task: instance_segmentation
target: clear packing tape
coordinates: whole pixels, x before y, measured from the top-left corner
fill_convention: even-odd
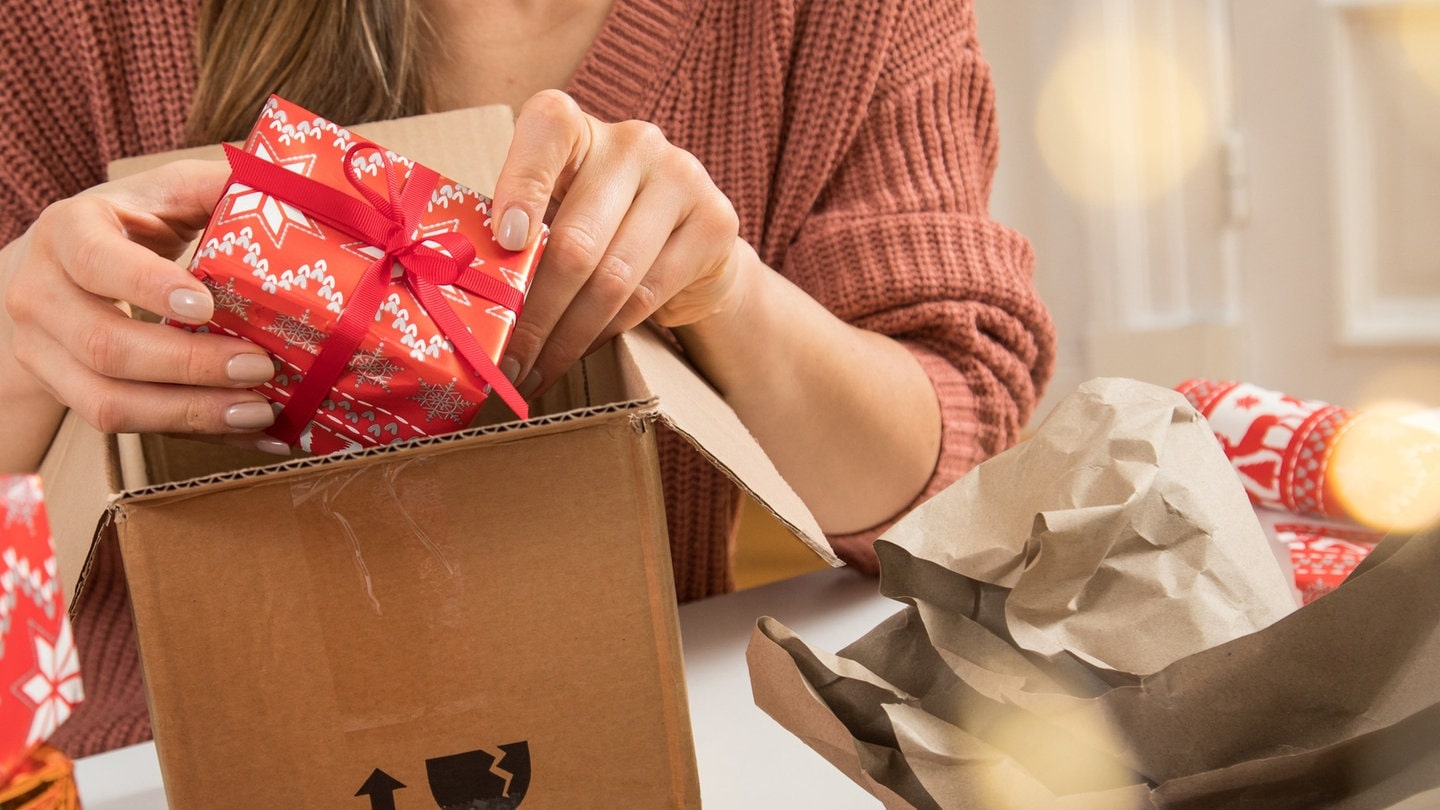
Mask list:
[[[882,592],[905,607],[836,655],[814,649],[773,619],[758,622],[748,653],[756,704],[889,807],[1246,807],[1377,806],[1440,785],[1440,678],[1440,590],[1433,587],[1440,560],[1440,536],[1388,537],[1340,589],[1297,611],[1245,493],[1204,419],[1176,392],[1131,381],[1096,379],[1060,404],[1029,441],[988,461],[891,529],[879,543]]]

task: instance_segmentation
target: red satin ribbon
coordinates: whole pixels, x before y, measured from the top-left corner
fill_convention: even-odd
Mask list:
[[[385,251],[361,275],[333,332],[268,433],[293,445],[352,358],[380,307],[389,284],[402,279],[464,360],[521,419],[528,418],[528,405],[481,347],[439,290],[441,286],[454,286],[508,308],[518,316],[523,304],[522,292],[470,266],[476,256],[472,242],[460,232],[446,232],[422,238],[415,237],[420,217],[426,209],[440,175],[417,162],[404,186],[385,150],[369,142],[355,143],[343,158],[346,177],[368,203],[227,144],[224,149],[232,169],[231,182],[247,185],[303,210],[309,217]],[[356,172],[352,157],[365,149],[379,152],[388,186],[388,200],[367,186]],[[445,253],[424,243],[440,244]],[[397,263],[404,273],[392,273]]]

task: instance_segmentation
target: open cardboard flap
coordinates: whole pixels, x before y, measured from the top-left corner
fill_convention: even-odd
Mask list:
[[[694,372],[677,353],[650,329],[641,328],[617,337],[619,349],[639,376],[644,389],[655,398],[657,412],[662,422],[681,435],[824,560],[835,567],[843,564],[834,553],[816,521],[733,411],[712,387]]]

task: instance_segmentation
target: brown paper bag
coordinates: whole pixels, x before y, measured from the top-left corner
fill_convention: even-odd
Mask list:
[[[1222,559],[1245,559],[1252,549],[1237,547],[1209,553],[1195,544],[1239,541],[1192,535],[1193,527],[1224,526],[1244,539],[1248,504],[1227,502],[1226,478],[1207,475],[1217,447],[1188,441],[1189,418],[1168,396],[1128,384],[1100,381],[1087,386],[1041,427],[1030,450],[1003,455],[981,467],[878,543],[882,592],[908,606],[835,656],[813,650],[771,619],[759,622],[749,652],[756,703],[889,806],[938,807],[1380,807],[1440,786],[1440,569],[1440,530],[1412,538],[1392,537],[1337,591],[1290,615],[1245,633],[1233,633],[1244,610],[1223,597],[1227,583],[1210,577],[1197,590],[1202,607],[1143,604],[1191,597],[1186,589],[1173,590],[1176,565],[1223,558],[1196,578],[1218,570],[1235,575]],[[1095,614],[1079,633],[1049,627],[1041,644],[1031,641],[1037,625],[1013,605],[1023,585],[1035,594],[1090,593]],[[1061,502],[1066,518],[1098,513],[1097,521],[1072,520],[1064,560],[1090,559],[1092,573],[1076,587],[1075,567],[1044,564],[1058,541],[1044,536],[1064,521],[1034,517]],[[1219,641],[1178,656],[1154,672],[1126,672],[1107,663],[1161,660],[1215,628],[1193,628],[1211,613],[1221,615]],[[1157,503],[1182,537],[1154,536],[1165,555],[1127,552],[1136,525],[1153,526]],[[1119,571],[1131,578],[1117,590],[1094,592],[1098,571]],[[1270,596],[1263,571],[1236,588]],[[994,527],[1021,527],[1032,509],[1031,535],[1021,538]],[[1124,610],[1130,601],[1139,615],[1169,619],[1135,624]],[[1217,492],[1187,491],[1185,469],[1199,472],[1190,478]],[[1256,558],[1274,565],[1262,537],[1254,540]],[[1127,519],[1114,517],[1128,505],[1149,503]],[[1183,631],[1179,646],[1167,634],[1177,621]],[[997,550],[1004,546],[1019,559],[1007,563]],[[1104,634],[1104,657],[1089,634]],[[1129,494],[1114,481],[1138,482]],[[1147,598],[1146,581],[1160,582]]]

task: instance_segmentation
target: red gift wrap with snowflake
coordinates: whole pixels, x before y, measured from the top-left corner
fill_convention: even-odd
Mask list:
[[[544,231],[522,251],[506,251],[493,238],[490,200],[418,163],[366,140],[281,98],[270,97],[242,149],[225,147],[233,175],[200,240],[189,269],[213,292],[216,314],[202,330],[243,337],[265,348],[277,362],[277,376],[255,389],[282,407],[269,434],[317,455],[460,430],[469,424],[490,392],[498,394],[521,419],[528,415],[524,401],[496,367],[513,329],[545,243]]]
[[[78,659],[64,605],[57,564],[37,476],[0,476],[0,686],[0,798],[6,793],[5,787],[28,778],[41,746],[70,715],[83,696]]]

